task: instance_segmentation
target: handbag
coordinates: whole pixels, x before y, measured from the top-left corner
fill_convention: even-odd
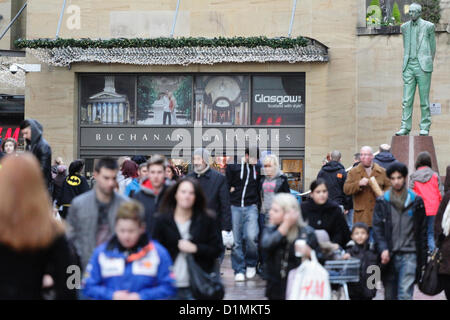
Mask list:
[[[194,298],[201,300],[222,300],[224,296],[225,292],[224,287],[221,280],[220,273],[218,270],[214,272],[210,273],[205,272],[195,261],[193,256],[191,254],[187,254],[186,257],[188,267],[190,282],[191,290]]]
[[[431,256],[425,267],[425,269],[420,279],[418,284],[419,290],[425,294],[430,295],[436,295],[440,293],[443,289],[443,287],[439,280],[439,268],[441,260],[440,244],[436,246]]]

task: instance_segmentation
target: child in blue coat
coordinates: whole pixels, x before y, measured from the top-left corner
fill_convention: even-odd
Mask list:
[[[144,211],[142,205],[136,201],[132,200],[121,204],[116,217],[115,234],[109,241],[96,248],[87,267],[83,282],[83,294],[89,298],[104,300],[144,300],[169,299],[175,295],[174,277],[171,271],[172,261],[168,251],[156,241],[149,240],[145,232]]]

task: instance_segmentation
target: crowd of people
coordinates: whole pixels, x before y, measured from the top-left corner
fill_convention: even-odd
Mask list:
[[[17,144],[13,138],[3,142],[2,149],[6,154],[0,162],[0,256],[4,262],[0,267],[0,299],[42,299],[47,289],[55,299],[113,299],[118,300],[175,299],[189,300],[198,298],[192,286],[192,262],[207,274],[218,273],[227,248],[231,250],[231,261],[236,283],[252,279],[258,274],[266,281],[266,296],[270,299],[285,299],[289,273],[312,255],[322,264],[331,259],[359,259],[361,263],[360,282],[349,284],[350,299],[373,299],[377,289],[366,287],[367,269],[371,266],[380,266],[385,299],[412,299],[414,286],[420,279],[430,254],[437,247],[441,249],[440,281],[447,297],[450,298],[450,165],[444,185],[433,170],[430,153],[423,152],[418,155],[414,173],[409,173],[406,165],[395,160],[388,145],[381,145],[377,156],[368,145],[361,148],[350,171],[342,165],[340,151],[333,151],[310,186],[310,195],[301,201],[291,194],[287,178],[281,170],[278,157],[270,153],[260,159],[258,150],[246,148],[245,157],[226,166],[225,175],[210,166],[211,155],[203,147],[194,151],[193,171],[184,176],[161,155],[112,158],[106,157],[96,160],[92,182],[83,176],[84,162],[76,159],[67,167],[59,156],[51,166],[51,148],[42,136],[43,127],[38,121],[29,119],[20,124],[28,153],[16,154]],[[68,266],[79,266],[82,276],[81,286],[76,291],[67,287]]]

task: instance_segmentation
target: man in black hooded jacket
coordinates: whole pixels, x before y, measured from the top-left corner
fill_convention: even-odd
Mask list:
[[[391,146],[387,144],[381,144],[379,148],[379,152],[374,158],[373,162],[378,164],[385,169],[386,169],[393,163],[397,161],[393,155],[390,151],[391,150]]]
[[[343,188],[347,175],[346,171],[344,167],[340,162],[341,157],[341,153],[336,150],[331,153],[331,161],[325,164],[319,172],[317,178],[325,179],[327,186],[329,199],[335,201],[339,205],[345,210],[349,210],[349,204],[347,200],[348,199],[344,192],[343,193]]]
[[[47,187],[50,189],[50,184],[52,180],[51,171],[51,159],[52,153],[51,148],[47,141],[43,137],[43,128],[41,124],[36,120],[32,119],[28,119],[21,122],[20,127],[22,134],[26,144],[25,150],[30,152],[34,154],[38,160],[46,182]]]

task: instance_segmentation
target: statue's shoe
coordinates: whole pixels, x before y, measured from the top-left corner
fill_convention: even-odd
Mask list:
[[[397,132],[395,134],[396,136],[400,136],[409,135],[409,131],[406,129],[403,128],[401,129]]]
[[[420,131],[419,135],[422,136],[428,136],[429,135],[429,131],[425,130],[420,130]]]

